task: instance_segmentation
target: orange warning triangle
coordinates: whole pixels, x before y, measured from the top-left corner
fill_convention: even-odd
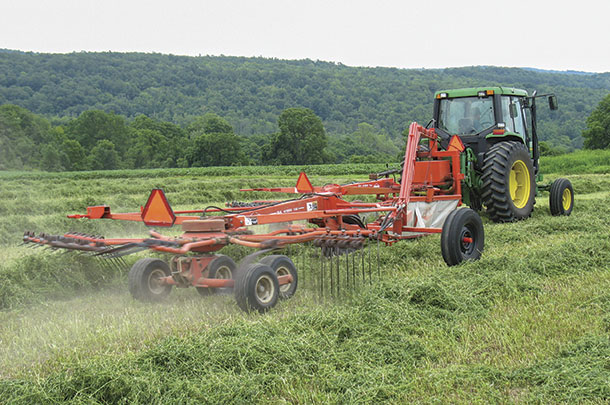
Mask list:
[[[153,189],[143,210],[141,216],[144,223],[149,226],[172,226],[176,218],[164,194],[163,190],[159,189]]]
[[[451,151],[456,150],[460,152],[463,152],[465,148],[463,142],[462,142],[460,137],[456,135],[453,135],[449,143],[447,151]]]
[[[301,172],[298,179],[296,184],[296,188],[297,192],[302,193],[311,193],[315,190],[314,189],[306,174],[303,172]]]

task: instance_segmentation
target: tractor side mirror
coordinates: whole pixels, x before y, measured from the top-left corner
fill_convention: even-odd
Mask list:
[[[509,106],[509,113],[511,118],[515,118],[518,116],[517,112],[517,108],[516,104],[512,103]]]
[[[551,95],[548,99],[549,103],[549,108],[552,110],[557,110],[558,108],[558,103],[557,98],[555,95]]]

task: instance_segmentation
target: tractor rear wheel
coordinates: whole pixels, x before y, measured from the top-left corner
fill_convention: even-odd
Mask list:
[[[170,268],[164,261],[152,258],[145,258],[137,261],[130,270],[128,276],[129,290],[133,298],[140,301],[154,302],[159,301],[167,297],[171,291],[172,285],[162,283],[161,279],[170,275]]]
[[[522,143],[514,141],[504,141],[493,145],[485,155],[482,178],[482,199],[491,220],[495,222],[510,222],[530,217],[535,201],[535,188],[533,163],[526,148]]]
[[[279,295],[279,283],[275,271],[268,265],[261,263],[254,263],[247,266],[237,279],[235,289],[235,295],[236,301],[239,307],[246,312],[256,311],[263,313],[274,307],[276,305]]]
[[[475,260],[479,259],[484,248],[484,228],[480,217],[474,210],[467,208],[453,210],[446,219],[443,225],[441,235],[441,249],[443,258],[449,266],[457,265],[465,260]]]
[[[569,216],[571,214],[574,204],[574,191],[571,183],[568,179],[562,178],[558,178],[551,184],[550,191],[549,202],[551,214],[554,216],[563,215]]]
[[[259,262],[269,266],[273,269],[278,277],[290,274],[292,277],[293,281],[288,284],[280,285],[279,290],[279,298],[286,299],[292,297],[296,292],[298,281],[298,277],[296,267],[290,258],[284,255],[271,255],[263,258]]]
[[[207,278],[226,279],[233,279],[236,267],[236,263],[229,257],[225,255],[219,255],[209,263],[207,267],[208,271]],[[195,287],[201,296],[208,296],[215,293],[222,294],[229,294],[232,292],[232,288],[221,288],[199,287]]]

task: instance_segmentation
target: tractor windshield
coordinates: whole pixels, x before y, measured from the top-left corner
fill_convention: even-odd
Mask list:
[[[438,127],[450,134],[469,135],[473,135],[491,127],[495,124],[493,108],[493,96],[486,97],[465,97],[450,99],[446,98],[440,100],[440,109]]]

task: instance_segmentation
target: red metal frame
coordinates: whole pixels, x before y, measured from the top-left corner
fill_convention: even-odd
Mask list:
[[[104,205],[88,207],[86,215],[68,215],[72,218],[106,219],[138,221],[159,226],[184,225],[186,221],[199,221],[212,218],[224,220],[224,229],[198,232],[186,232],[179,238],[169,238],[151,230],[151,238],[106,239],[74,234],[53,237],[26,233],[24,241],[62,248],[107,253],[137,245],[156,251],[184,255],[190,252],[206,253],[216,251],[232,243],[254,248],[279,248],[287,245],[327,238],[373,238],[389,244],[401,239],[414,237],[404,232],[441,233],[441,228],[407,226],[409,203],[454,200],[461,204],[461,182],[464,177],[460,170],[460,150],[454,148],[444,151],[439,149],[437,133],[412,122],[409,131],[402,174],[400,182],[386,178],[345,185],[333,184],[314,188],[305,174],[301,173],[296,187],[264,188],[248,189],[244,191],[263,191],[289,193],[307,192],[302,198],[285,201],[269,201],[258,207],[228,207],[222,215],[200,217],[219,210],[215,209],[173,211],[161,189],[153,190],[145,207],[135,213],[111,213],[110,207]],[[200,257],[174,258],[175,264],[182,266],[179,261],[189,262],[188,268],[178,271],[190,285],[201,287],[228,287],[232,282],[206,278],[206,268],[214,255],[205,255]],[[313,228],[292,225],[269,233],[252,235],[244,232],[251,226],[304,220],[319,227]],[[343,215],[379,213],[378,219],[362,228],[357,225],[344,223]],[[376,195],[377,203],[346,201],[342,195]],[[181,285],[177,278],[168,277],[164,282]],[[282,283],[290,283],[290,277],[284,276]]]

